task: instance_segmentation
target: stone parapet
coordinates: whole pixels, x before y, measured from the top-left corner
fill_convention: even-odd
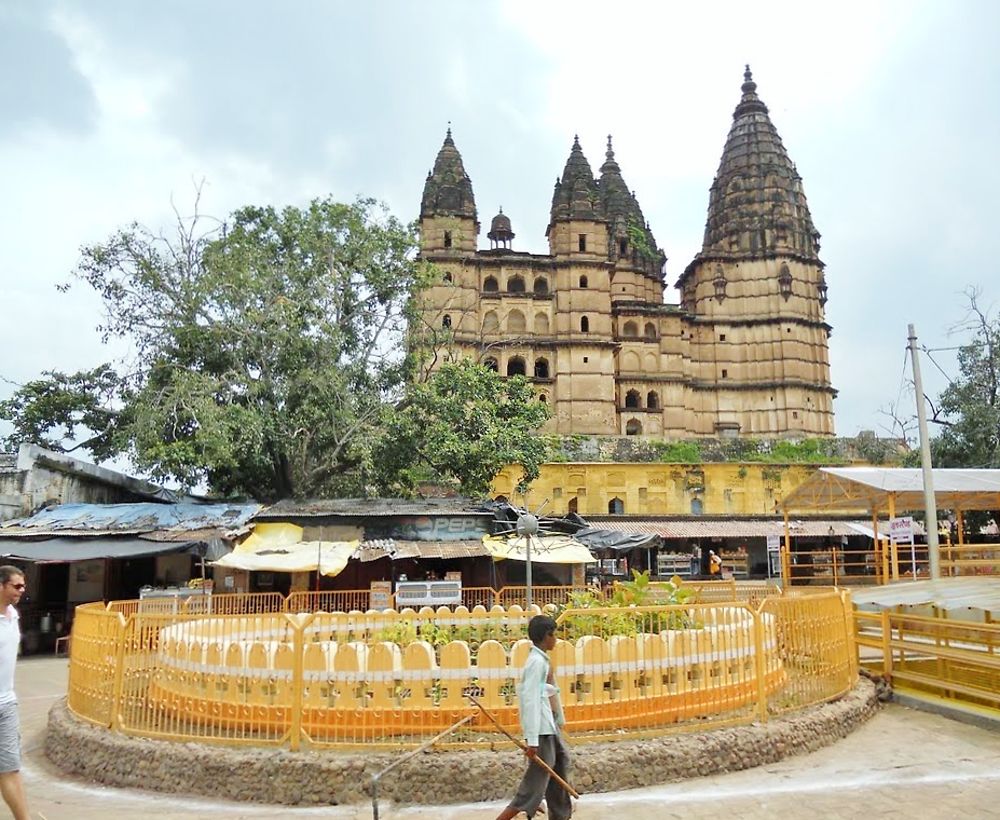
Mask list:
[[[370,799],[370,778],[397,757],[386,753],[293,752],[263,748],[239,749],[191,743],[176,743],[123,736],[72,717],[62,699],[50,711],[45,746],[47,757],[64,771],[111,786],[282,804],[354,804]],[[814,751],[843,738],[875,714],[879,706],[874,684],[863,678],[845,697],[761,724],[640,740],[575,746],[572,781],[582,794],[630,789],[769,764],[792,755]],[[523,757],[510,749],[432,752],[403,764],[379,786],[382,798],[399,803],[436,804],[504,799],[512,794],[522,773]]]

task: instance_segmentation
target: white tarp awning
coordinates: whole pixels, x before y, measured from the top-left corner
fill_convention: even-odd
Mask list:
[[[326,576],[335,576],[341,573],[358,547],[357,542],[327,542],[315,541],[277,547],[264,546],[252,551],[235,551],[215,562],[214,565],[236,569],[255,571],[305,572],[317,571]]]
[[[900,606],[932,605],[945,610],[969,608],[1000,613],[1000,577],[968,577],[944,578],[934,580],[906,581],[875,587],[856,587],[851,589],[851,600],[856,605],[867,605],[885,609]]]
[[[342,572],[358,547],[358,542],[301,541],[303,529],[296,525],[284,523],[261,523],[256,526],[255,531],[228,555],[215,562],[215,566],[252,571],[306,572],[317,571],[326,576],[335,576]]]
[[[574,564],[595,563],[596,559],[585,545],[569,536],[561,535],[530,536],[531,562],[536,563]],[[528,536],[493,537],[487,535],[482,542],[489,553],[496,560],[508,559],[522,561],[528,561]]]
[[[819,469],[808,479],[788,494],[780,504],[781,508],[790,512],[819,511],[827,512],[865,510],[886,513],[891,496],[897,514],[912,510],[922,510],[924,506],[922,470],[906,468],[854,467],[845,468],[825,467]],[[1000,509],[1000,469],[963,469],[935,468],[932,472],[935,496],[939,508],[970,510],[987,510]]]

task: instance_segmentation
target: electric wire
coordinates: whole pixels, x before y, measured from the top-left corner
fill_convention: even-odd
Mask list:
[[[938,362],[934,359],[929,350],[925,348],[921,348],[931,362],[945,378],[950,386],[954,386],[954,381],[944,370]]]

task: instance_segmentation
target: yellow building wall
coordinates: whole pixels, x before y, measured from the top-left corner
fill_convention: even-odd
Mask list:
[[[584,516],[609,514],[613,500],[621,500],[625,515],[729,515],[738,516],[775,515],[777,503],[817,470],[817,465],[744,463],[673,464],[660,463],[545,463],[525,497],[515,489],[522,473],[520,467],[508,466],[494,479],[492,497],[503,496],[514,503],[534,511],[543,507],[544,514],[563,515],[570,511],[575,499],[575,511]]]

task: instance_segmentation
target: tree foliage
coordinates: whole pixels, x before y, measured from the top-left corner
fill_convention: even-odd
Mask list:
[[[104,307],[103,336],[125,338],[134,350],[128,362],[67,376],[56,372],[22,387],[0,410],[15,426],[7,445],[30,441],[61,450],[85,427],[91,434],[81,443],[99,459],[126,453],[137,467],[159,480],[173,479],[188,487],[204,480],[215,492],[267,499],[360,491],[368,478],[372,450],[390,399],[398,398],[407,375],[405,336],[411,294],[427,282],[427,270],[414,260],[414,233],[369,199],[346,204],[320,199],[303,208],[246,207],[225,222],[207,225],[204,217],[178,218],[176,233],[167,237],[135,224],[84,250],[76,275],[100,295]]]
[[[114,456],[118,450],[116,432],[123,414],[112,409],[112,402],[121,382],[118,375],[110,365],[102,365],[92,370],[69,374],[56,371],[44,371],[40,377],[23,385],[11,399],[0,402],[0,417],[13,423],[13,432],[2,441],[6,446],[15,446],[22,442],[34,443],[56,452],[68,452],[82,447],[87,449],[99,460]]]
[[[523,471],[522,484],[526,485],[536,478],[547,451],[545,440],[535,433],[549,417],[548,407],[536,399],[529,383],[522,377],[503,378],[486,366],[464,360],[444,364],[424,382],[411,384],[403,403],[388,421],[386,433],[376,448],[375,460],[387,490],[406,494],[413,491],[419,481],[426,478],[452,480],[465,495],[481,496],[486,494],[494,477],[508,464],[522,465]]]
[[[940,395],[934,418],[944,428],[934,441],[934,462],[936,466],[1000,468],[1000,319],[980,305],[980,292],[972,290],[967,292],[968,313],[960,328],[971,334],[970,341],[960,347],[958,354],[959,375]]]

